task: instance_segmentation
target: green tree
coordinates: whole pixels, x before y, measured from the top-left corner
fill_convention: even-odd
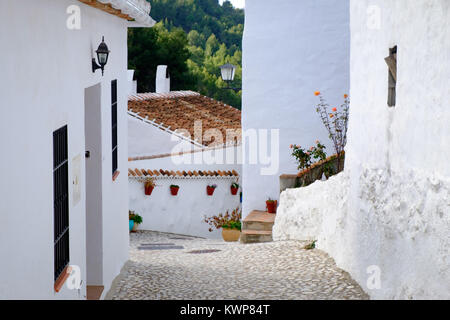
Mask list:
[[[244,27],[244,11],[233,7],[229,1],[224,1],[222,6],[215,0],[152,0],[152,17],[161,23],[150,29],[129,29],[129,67],[136,70],[136,77],[138,81],[138,91],[143,92],[154,91],[157,65],[163,64],[168,65],[171,78],[171,90],[193,90],[205,95],[224,102],[237,108],[241,108],[241,92],[235,92],[231,90],[225,90],[226,85],[221,79],[219,67],[226,63],[231,63],[237,66],[235,77],[234,86],[241,87],[242,38]]]
[[[184,89],[187,85],[192,86],[191,76],[188,71],[187,60],[191,55],[187,47],[188,42],[185,32],[181,29],[175,28],[170,32],[164,27],[162,23],[159,23],[152,28],[130,28],[128,32],[129,62],[128,60],[129,68],[135,70],[135,75],[138,80],[138,92],[151,92],[155,90],[155,85],[156,69],[158,65],[167,65],[168,67],[171,79],[171,89],[178,90]]]

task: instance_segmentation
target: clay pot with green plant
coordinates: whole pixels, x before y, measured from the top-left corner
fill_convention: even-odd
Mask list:
[[[139,224],[141,224],[143,222],[143,218],[138,214],[134,214],[133,218],[134,224],[132,230],[132,232],[136,232]]]
[[[232,195],[236,195],[238,191],[239,187],[239,184],[235,182],[232,183],[230,188],[231,192]]]
[[[172,185],[174,184],[170,185],[170,190],[172,195],[175,196],[177,195],[180,187],[177,185]]]
[[[153,190],[155,186],[154,180],[151,178],[146,178],[144,185],[145,193],[145,195],[151,195]]]
[[[207,188],[207,194],[208,196],[212,196],[214,192],[217,187],[217,185],[213,184],[215,185],[208,185]]]
[[[276,213],[277,205],[277,200],[273,200],[269,198],[266,202],[266,206],[267,210],[268,213],[272,213],[274,214]]]
[[[134,215],[135,217],[134,211],[129,210],[129,231],[131,232],[133,230],[134,226]]]
[[[209,231],[212,232],[214,228],[218,229],[222,228],[222,236],[225,241],[238,241],[240,237],[242,212],[239,208],[235,208],[230,214],[227,210],[225,214],[220,213],[219,215],[204,218],[204,222],[208,223],[210,226]]]

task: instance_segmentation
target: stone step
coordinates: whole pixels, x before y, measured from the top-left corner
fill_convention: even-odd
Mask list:
[[[246,230],[254,230],[267,231],[271,231],[274,224],[275,216],[275,214],[271,214],[264,211],[253,210],[244,220],[243,223],[243,229]]]
[[[272,236],[272,231],[251,230],[242,230],[240,240],[241,243],[256,243],[269,242],[273,241]]]
[[[250,221],[244,221],[243,224],[243,229],[245,230],[264,231],[272,231],[273,223],[269,223]]]
[[[267,212],[263,211],[253,210],[243,221],[241,237],[241,243],[249,243],[272,242],[272,228],[274,224],[275,218],[275,214],[271,214]]]

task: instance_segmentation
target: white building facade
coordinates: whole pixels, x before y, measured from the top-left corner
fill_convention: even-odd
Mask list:
[[[350,37],[349,20],[349,2],[345,0],[288,0],[280,1],[258,0],[246,0],[245,25],[243,44],[243,82],[242,111],[243,141],[246,146],[244,154],[250,156],[243,160],[243,212],[244,216],[253,210],[264,210],[267,198],[278,199],[280,190],[279,183],[280,174],[298,173],[297,166],[291,154],[290,144],[296,144],[309,148],[318,140],[325,142],[327,155],[335,153],[328,141],[328,135],[315,109],[317,98],[313,93],[319,89],[331,104],[342,104],[342,95],[349,92],[349,41]],[[256,146],[245,136],[252,130],[258,130],[258,141]],[[249,147],[259,151],[258,161],[251,161]],[[261,143],[266,143],[270,160],[264,159]],[[269,130],[267,139],[260,130]],[[261,169],[270,166],[274,167],[265,173]]]
[[[129,239],[128,225],[127,132],[127,27],[132,26],[151,26],[153,22],[149,15],[150,5],[145,1],[102,0],[90,5],[74,0],[5,0],[0,2],[0,44],[0,87],[1,95],[0,146],[5,152],[0,161],[1,182],[0,223],[3,227],[0,236],[0,299],[86,299],[88,286],[102,287],[103,296],[127,259]],[[91,62],[103,37],[110,51],[103,75],[100,69],[93,73]],[[81,279],[81,287],[72,289],[60,281],[67,270],[55,270],[71,265]]]
[[[143,222],[139,225],[139,229],[173,233],[208,238],[221,238],[221,230],[209,231],[209,225],[204,222],[204,218],[233,211],[240,208],[240,192],[231,194],[231,183],[241,184],[242,167],[241,154],[241,112],[233,107],[191,91],[170,91],[158,93],[141,93],[130,96],[128,113],[129,191],[129,209],[143,217]],[[144,183],[146,178],[153,178],[156,185],[150,196],[144,194]],[[178,195],[172,196],[169,187],[173,184],[180,186]],[[207,186],[216,185],[213,195],[207,195]],[[235,139],[227,134],[227,130],[235,134]],[[165,76],[166,68],[158,68]],[[160,173],[149,175],[148,171]]]
[[[318,239],[318,247],[328,252],[340,267],[348,271],[373,299],[450,299],[450,168],[448,160],[450,156],[450,116],[448,112],[450,97],[450,58],[450,3],[445,0],[430,1],[382,0],[376,2],[365,0],[353,0],[351,4],[351,93],[350,119],[344,172],[326,182],[317,182],[308,187],[288,190],[281,195],[281,205],[274,229],[276,239]],[[395,106],[389,107],[387,102],[389,93],[388,68],[385,60],[396,47],[396,87]]]

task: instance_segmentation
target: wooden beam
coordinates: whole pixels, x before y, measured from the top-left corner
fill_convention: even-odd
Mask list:
[[[81,2],[90,6],[108,13],[119,17],[120,18],[130,21],[131,21],[135,20],[128,15],[121,12],[122,11],[114,8],[113,8],[111,4],[105,4],[101,3],[96,0],[78,0]]]
[[[396,77],[397,73],[396,57],[395,57],[392,55],[389,56],[385,58],[386,63],[388,66],[391,74],[395,81],[397,81]]]

